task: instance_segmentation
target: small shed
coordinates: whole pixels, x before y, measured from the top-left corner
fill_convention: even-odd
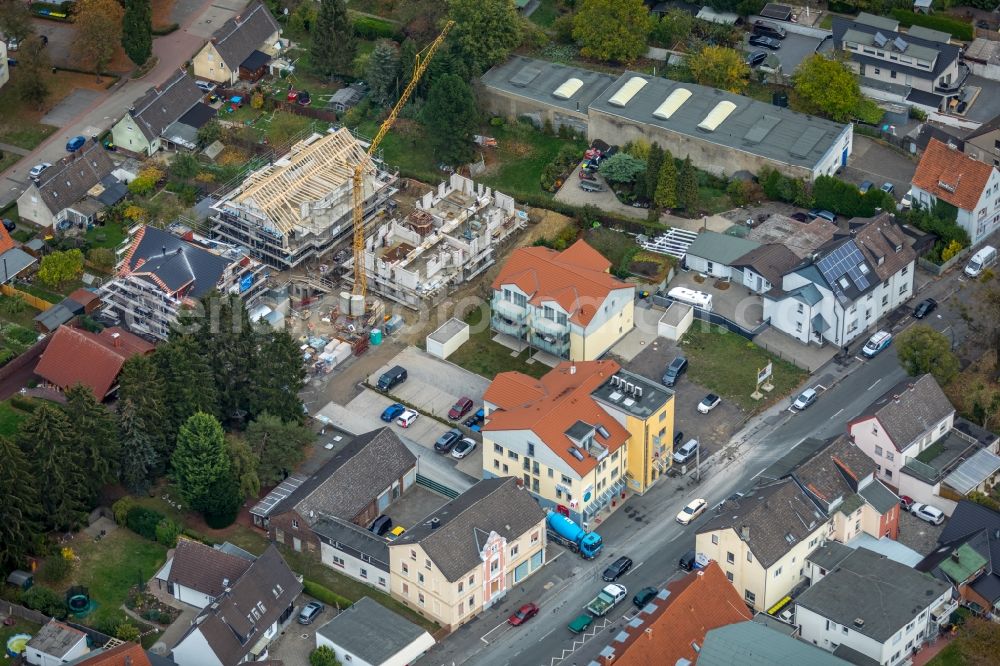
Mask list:
[[[456,318],[452,318],[426,337],[426,349],[429,354],[445,359],[469,339],[470,331],[469,325]]]
[[[83,287],[72,292],[67,298],[67,300],[75,302],[83,307],[83,314],[89,315],[99,308],[101,304],[101,300],[97,292]]]
[[[8,575],[6,580],[7,584],[18,588],[22,590],[26,590],[33,586],[33,575],[29,572],[21,570],[14,570]]]
[[[55,666],[72,661],[89,652],[87,635],[81,631],[56,620],[52,619],[33,636],[26,646],[24,656],[27,662],[35,666]]]
[[[70,322],[79,314],[83,313],[83,306],[71,300],[68,307],[66,303],[67,299],[42,312],[34,317],[35,326],[38,331],[42,333],[51,333],[61,326]],[[73,311],[78,309],[78,313]]]
[[[44,252],[46,246],[43,240],[39,238],[33,238],[22,246],[23,250],[32,256],[38,258],[40,258]]]
[[[332,96],[328,104],[328,108],[337,112],[344,112],[349,110],[358,104],[364,97],[365,91],[362,85],[356,82],[335,92]]]
[[[269,55],[258,50],[254,50],[239,66],[239,79],[255,82],[261,79],[268,71],[268,65],[271,59]]]
[[[672,340],[680,340],[693,323],[693,308],[689,305],[677,302],[672,302],[661,317],[658,322],[657,332],[659,336]]]
[[[914,0],[913,5],[913,9],[914,13],[930,14],[932,10],[932,0]]]
[[[759,15],[764,18],[779,21],[791,21],[793,17],[792,7],[786,5],[773,3],[767,3],[761,11]]]

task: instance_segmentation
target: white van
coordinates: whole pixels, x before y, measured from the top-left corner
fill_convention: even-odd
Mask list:
[[[997,257],[997,249],[991,246],[985,246],[976,252],[965,267],[964,272],[966,276],[974,278],[980,276],[986,268],[996,263]]]
[[[676,287],[669,290],[668,296],[676,301],[699,308],[700,309],[711,312],[713,308],[713,299],[711,294],[682,287]]]

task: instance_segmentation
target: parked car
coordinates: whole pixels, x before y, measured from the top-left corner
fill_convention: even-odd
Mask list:
[[[820,209],[813,209],[809,211],[809,218],[821,218],[831,222],[836,222],[837,216],[833,213],[829,211]]]
[[[678,563],[679,568],[685,571],[692,571],[696,566],[697,558],[696,551],[692,550],[685,553],[680,559]]]
[[[886,182],[879,188],[884,192],[888,194],[893,194],[894,190],[894,184]]]
[[[888,331],[879,331],[871,336],[862,349],[862,353],[867,357],[872,358],[889,346],[893,337]]]
[[[476,441],[470,438],[466,437],[460,440],[454,447],[451,453],[452,457],[459,459],[463,458],[472,453],[476,447]]]
[[[442,453],[447,452],[460,440],[462,439],[462,433],[460,430],[453,428],[440,436],[434,445],[435,450]]]
[[[66,150],[69,152],[74,152],[78,150],[84,146],[86,142],[85,136],[79,135],[69,140],[66,145]]]
[[[7,218],[2,218],[2,224],[5,229],[9,232],[15,231],[17,227],[15,222]]]
[[[577,617],[569,623],[568,627],[570,631],[576,634],[579,634],[587,630],[592,623],[594,618],[590,614],[585,612]]]
[[[42,162],[32,167],[29,172],[29,176],[33,178],[37,178],[46,170],[52,166],[52,163]]]
[[[676,449],[680,444],[683,440],[683,435],[684,435],[683,431],[676,431],[674,437],[673,444],[673,448]]]
[[[216,87],[216,85],[210,82],[201,80],[196,80],[195,85],[205,92],[210,93],[214,91]]]
[[[390,423],[395,420],[406,411],[405,406],[399,403],[394,403],[385,409],[382,413],[380,418],[385,422]]]
[[[721,403],[721,399],[718,395],[710,393],[697,405],[697,411],[703,414],[707,414],[715,408]]]
[[[786,38],[786,31],[781,27],[772,23],[758,20],[754,22],[752,30],[754,35],[762,35],[781,40]]]
[[[448,412],[448,418],[451,420],[458,420],[470,411],[473,406],[473,402],[470,398],[462,396]]]
[[[747,55],[745,63],[751,68],[756,67],[763,63],[767,58],[767,52],[762,50],[758,50]]]
[[[383,392],[387,392],[407,379],[408,373],[406,369],[398,365],[391,368],[380,376],[377,382],[377,389]]]
[[[676,356],[668,366],[662,378],[662,382],[666,387],[671,387],[675,386],[680,377],[686,370],[688,363],[687,359],[683,356]]]
[[[383,514],[376,518],[369,527],[369,531],[378,536],[383,536],[393,528],[393,520],[388,516]]]
[[[691,439],[680,448],[675,450],[673,457],[673,461],[675,465],[684,465],[696,457],[699,447],[699,443],[697,439]]]
[[[781,46],[781,42],[776,39],[762,35],[752,35],[749,40],[749,44],[752,46],[762,47],[773,50],[778,50]]]
[[[633,598],[633,604],[638,607],[641,608],[648,604],[658,595],[659,591],[656,587],[645,587],[638,592]]]
[[[900,498],[900,505],[903,510],[909,512],[915,501],[910,497],[903,494]]]
[[[939,509],[931,505],[920,503],[913,503],[910,510],[913,515],[925,521],[935,525],[940,525],[945,519],[944,513]]]
[[[528,603],[523,605],[508,618],[508,623],[513,626],[520,626],[536,615],[537,615],[540,609],[535,603]]]
[[[400,427],[407,428],[419,417],[419,413],[415,411],[407,409],[397,418],[396,422]]]
[[[707,504],[706,500],[699,498],[692,501],[677,514],[676,521],[683,525],[687,525],[693,520],[699,516],[705,511]]]
[[[866,193],[874,187],[874,183],[865,179],[860,185],[858,189],[862,194]]]
[[[633,562],[630,558],[623,556],[616,560],[603,571],[602,575],[602,579],[607,582],[615,582],[617,579],[625,574],[632,568]]]
[[[606,191],[606,188],[598,182],[591,182],[586,180],[582,180],[579,186],[583,191],[589,192],[602,192]]]
[[[805,409],[812,405],[816,401],[818,394],[814,389],[810,388],[803,391],[796,399],[793,403],[793,408],[800,411]]]
[[[644,197],[639,197],[630,205],[634,208],[645,209],[649,209],[651,205],[649,200]]]
[[[322,613],[325,608],[323,604],[317,601],[311,601],[305,605],[298,615],[298,623],[302,625],[309,625]]]
[[[937,303],[935,299],[931,298],[927,298],[919,303],[915,307],[913,315],[915,319],[922,319],[936,309]]]

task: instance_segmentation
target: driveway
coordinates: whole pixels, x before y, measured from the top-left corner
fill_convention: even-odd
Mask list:
[[[46,51],[52,65],[56,67],[68,67],[75,68],[79,66],[77,58],[73,52],[76,31],[74,24],[34,18],[32,24],[36,34],[40,36],[45,35],[48,39]]]
[[[316,647],[315,635],[317,630],[331,620],[339,612],[334,608],[326,606],[321,614],[309,625],[304,626],[297,623],[296,619],[303,606],[314,598],[302,593],[296,602],[296,607],[291,620],[281,631],[279,636],[272,643],[268,651],[272,659],[279,660],[286,664],[309,664],[309,655]]]
[[[588,192],[580,188],[581,179],[578,174],[580,167],[578,166],[570,175],[554,197],[555,200],[575,206],[593,205],[605,211],[638,219],[646,219],[648,210],[640,208],[634,208],[619,201],[610,187],[600,174],[595,174],[598,182],[606,188],[604,192]]]
[[[823,40],[813,37],[788,32],[785,39],[781,41],[781,47],[776,51],[771,51],[762,47],[749,46],[750,34],[745,35],[743,42],[743,50],[749,52],[764,50],[775,55],[781,63],[781,70],[784,75],[791,76],[800,63],[810,55],[816,52]]]
[[[878,143],[867,137],[855,134],[849,166],[844,169],[840,177],[847,181],[859,184],[865,180],[872,181],[877,188],[885,182],[891,182],[895,187],[894,195],[898,201],[909,189],[917,165],[914,161],[894,150]]]

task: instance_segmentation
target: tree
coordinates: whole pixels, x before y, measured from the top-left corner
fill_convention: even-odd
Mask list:
[[[158,183],[165,177],[164,171],[155,166],[145,166],[138,174],[128,185],[129,192],[138,195],[144,195],[153,191]]]
[[[839,122],[845,122],[851,120],[863,99],[861,94],[857,77],[843,61],[829,58],[821,54],[813,54],[801,62],[792,75],[793,97],[794,106],[800,111],[824,116]]]
[[[119,378],[118,422],[121,442],[120,450],[119,471],[121,482],[133,492],[143,492],[152,478],[164,471],[170,450],[167,444],[168,440],[163,428],[166,417],[163,384],[152,357],[136,356],[125,362]]]
[[[10,39],[16,40],[20,43],[30,35],[34,33],[34,26],[28,3],[23,2],[23,0],[0,0],[0,31]]]
[[[449,40],[454,46],[456,56],[467,64],[471,74],[478,75],[506,58],[510,51],[520,44],[521,36],[520,19],[514,4],[514,0],[448,0],[449,18],[456,22],[449,35]]]
[[[993,622],[979,617],[972,616],[967,618],[961,628],[955,641],[958,651],[961,656],[961,663],[965,666],[991,666],[997,663],[997,656],[1000,652],[1000,626]]]
[[[328,646],[324,645],[316,648],[310,653],[309,660],[310,666],[341,666],[341,662],[337,659],[335,651]]]
[[[428,137],[436,157],[445,163],[453,166],[467,162],[472,156],[472,136],[478,125],[478,111],[469,86],[458,75],[446,74],[439,77],[432,85],[423,113],[423,117]]]
[[[36,537],[44,531],[40,514],[39,476],[25,471],[32,468],[22,450],[6,437],[0,437],[0,487],[3,491],[0,495],[0,570],[5,571],[24,566],[27,556],[36,551],[35,547]]]
[[[315,434],[306,427],[296,422],[287,422],[264,411],[249,425],[245,433],[246,441],[258,461],[257,474],[261,483],[267,485],[277,484],[304,459],[304,448],[314,440]]]
[[[665,149],[663,155],[655,192],[654,202],[657,207],[664,208],[674,208],[678,206],[677,193],[677,169],[675,161],[670,151]]]
[[[38,273],[38,278],[47,285],[58,288],[67,282],[79,278],[83,271],[84,256],[81,250],[76,249],[59,252],[54,252],[43,257]]]
[[[665,48],[671,48],[687,39],[694,26],[695,18],[690,12],[676,8],[670,10],[657,21],[654,21],[650,36],[652,41],[658,46]]]
[[[182,179],[189,179],[193,178],[199,173],[201,166],[197,158],[193,154],[186,152],[177,152],[172,161],[169,168],[170,172],[176,177]]]
[[[409,83],[413,76],[417,54],[419,50],[416,43],[413,39],[405,39],[399,50],[398,58],[399,78],[401,85],[405,85]],[[424,90],[424,81],[422,80],[417,89],[419,91]]]
[[[152,53],[152,13],[150,0],[125,0],[124,13],[122,24],[122,45],[127,55],[136,65],[140,66],[146,63]]]
[[[231,468],[231,474],[237,481],[239,493],[242,499],[255,498],[259,494],[261,484],[257,472],[259,460],[246,441],[238,436],[230,435],[226,439]]]
[[[609,183],[632,183],[645,173],[646,165],[644,161],[625,152],[620,152],[601,162],[599,169],[600,173]]]
[[[36,107],[41,107],[50,94],[48,79],[50,75],[51,65],[45,45],[39,37],[32,35],[20,43],[18,55],[19,59],[18,76],[16,80],[16,92],[22,100]]]
[[[677,184],[677,194],[678,204],[685,209],[690,216],[695,213],[699,203],[699,196],[697,175],[689,157],[686,157],[682,163],[678,173]]]
[[[647,158],[647,164],[642,185],[645,197],[651,202],[655,201],[655,196],[660,172],[664,159],[664,151],[655,141],[650,148],[649,154]]]
[[[93,64],[99,83],[101,74],[114,57],[117,48],[121,41],[124,10],[118,0],[79,0],[76,7],[76,35],[73,47],[81,61]]]
[[[581,53],[585,56],[607,61],[620,62],[631,62],[644,55],[647,49],[647,40],[654,23],[652,16],[642,0],[585,0],[573,19],[573,38],[581,45]]]
[[[916,324],[896,336],[897,354],[901,365],[909,375],[914,376],[931,373],[940,385],[946,385],[959,372],[959,359],[952,353],[948,336],[938,332],[928,325]]]
[[[222,127],[217,119],[212,119],[197,130],[197,140],[200,145],[206,146],[220,139],[222,135]]]
[[[311,33],[310,61],[314,69],[323,76],[331,77],[337,74],[350,74],[357,51],[357,45],[352,22],[348,14],[344,0],[321,0],[314,27]]]
[[[40,585],[33,585],[30,589],[23,594],[21,600],[23,604],[29,608],[60,619],[65,618],[67,614],[66,607],[62,596],[51,589]]]
[[[394,43],[386,39],[382,39],[377,41],[368,61],[366,71],[366,79],[370,89],[370,98],[376,103],[382,106],[389,106],[395,98],[398,85],[400,64],[398,51]]]
[[[219,411],[215,377],[210,360],[204,355],[192,337],[178,334],[157,348],[153,357],[161,378],[164,398],[165,418],[161,427],[168,441],[173,443],[180,428],[189,417],[199,411],[217,416]]]
[[[172,476],[186,504],[195,510],[203,512],[211,505],[212,492],[218,482],[231,475],[231,464],[222,427],[217,418],[199,411],[190,417],[178,432],[176,448],[171,459],[172,467]]]
[[[78,383],[65,391],[66,402],[64,409],[72,430],[72,435],[82,456],[82,464],[90,491],[90,502],[95,501],[102,486],[113,481],[117,476],[117,465],[119,457],[119,441],[116,421],[114,417],[103,404],[97,401],[90,388]]]
[[[284,330],[274,330],[269,327],[257,335],[254,363],[251,370],[250,383],[253,388],[249,393],[248,412],[249,418],[255,418],[263,412],[268,412],[287,422],[301,423],[303,417],[302,402],[298,395],[304,386],[305,372],[298,343]]]
[[[750,68],[746,63],[742,54],[734,49],[721,46],[708,45],[703,48],[687,61],[692,74],[697,83],[735,93],[741,93],[746,87],[750,74]]]

